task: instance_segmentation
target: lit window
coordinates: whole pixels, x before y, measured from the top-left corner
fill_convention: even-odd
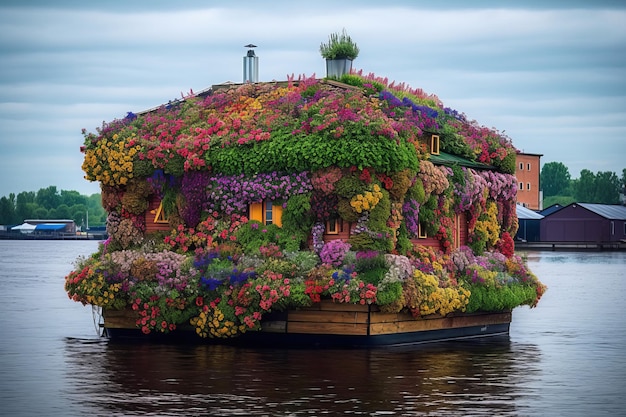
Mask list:
[[[431,138],[431,154],[435,155],[439,155],[440,151],[439,152],[440,143],[440,139],[438,135],[432,135]]]
[[[264,205],[264,224],[272,224],[273,222],[273,205],[271,201],[266,201]]]
[[[340,223],[339,225],[340,220],[336,219],[331,219],[333,220],[329,220],[326,222],[326,226],[325,233],[328,234],[338,234],[340,231]]]
[[[157,211],[153,210],[150,212],[155,214],[155,216],[153,222],[156,223],[167,223],[169,222],[163,208],[163,203],[161,202],[156,210]]]
[[[260,222],[264,224],[275,224],[279,227],[283,226],[281,221],[282,217],[282,205],[274,205],[272,201],[262,201],[264,202],[254,203],[250,204],[249,209],[249,216],[250,220],[255,220]]]
[[[423,239],[424,239],[428,237],[427,235],[426,228],[421,221],[418,225],[418,238]]]

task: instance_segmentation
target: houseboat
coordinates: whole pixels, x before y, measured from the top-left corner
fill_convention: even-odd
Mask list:
[[[107,226],[108,238],[91,257],[77,260],[75,269],[65,279],[65,289],[71,299],[101,310],[105,332],[111,339],[182,340],[279,345],[332,346],[396,345],[508,334],[513,308],[536,305],[546,288],[513,250],[516,229],[516,150],[507,136],[470,120],[463,114],[445,107],[436,96],[369,74],[354,71],[339,78],[292,77],[283,82],[216,85],[145,112],[133,113],[104,124],[93,133],[84,132],[83,165],[87,180],[100,182],[103,206],[108,213]]]

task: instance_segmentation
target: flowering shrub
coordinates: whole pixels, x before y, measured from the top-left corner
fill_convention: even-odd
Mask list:
[[[138,145],[132,145],[135,141],[135,135],[133,134],[128,138],[122,137],[116,133],[109,138],[104,137],[96,142],[93,147],[85,151],[85,156],[82,168],[86,174],[86,179],[93,181],[98,181],[105,185],[114,186],[123,186],[134,176],[133,171],[133,162],[136,158],[138,153],[142,147]]]
[[[351,245],[340,240],[332,240],[324,245],[320,253],[320,258],[322,262],[337,267],[341,265],[343,261],[345,255],[348,251],[350,249]]]
[[[370,190],[366,191],[362,194],[358,194],[351,199],[350,204],[357,213],[361,213],[364,211],[370,211],[374,209],[379,202],[383,195],[380,188],[379,184],[373,184]]]

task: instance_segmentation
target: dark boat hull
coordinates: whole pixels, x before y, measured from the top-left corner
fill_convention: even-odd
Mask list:
[[[396,346],[508,335],[512,316],[511,311],[470,313],[455,313],[445,316],[430,316],[423,318],[413,318],[409,313],[382,313],[375,305],[369,306],[331,303],[324,301],[310,308],[272,313],[264,316],[261,331],[249,331],[238,337],[225,339],[203,338],[198,337],[191,325],[183,325],[168,334],[153,332],[147,335],[142,333],[135,325],[136,315],[132,310],[114,311],[104,311],[104,327],[107,335],[111,340],[122,341],[152,341],[196,343],[221,343],[256,346],[297,347],[359,347]]]

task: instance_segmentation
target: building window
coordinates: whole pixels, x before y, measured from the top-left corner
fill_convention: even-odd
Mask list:
[[[531,184],[529,183],[527,183],[527,190],[530,190],[531,188]]]
[[[623,234],[626,235],[626,222],[624,222],[623,227],[624,225],[624,229]]]
[[[168,219],[165,212],[163,208],[163,202],[161,201],[156,211],[152,211],[155,215],[153,222],[156,223],[164,224],[165,223],[169,223]]]
[[[326,226],[325,233],[328,234],[337,234],[339,233],[341,228],[340,225],[340,220],[336,219],[334,219],[326,221]]]
[[[263,220],[264,218],[264,224],[272,224],[273,222],[273,205],[271,201],[266,201],[264,205],[264,215]]]
[[[523,170],[523,162],[520,162],[519,165],[519,169],[522,170]]]
[[[531,169],[531,164],[529,163],[527,163],[527,170],[530,171]]]
[[[432,135],[431,138],[431,151],[430,153],[434,155],[439,155],[440,153],[440,149],[439,151],[440,145],[440,139],[438,135]]]
[[[255,220],[267,225],[274,224],[281,228],[282,224],[282,205],[274,205],[272,201],[267,200],[262,202],[250,204],[249,209],[249,216],[250,220]]]
[[[519,190],[523,190],[523,184],[521,181],[519,184]]]
[[[420,222],[418,225],[418,238],[420,239],[424,239],[428,237],[427,235],[426,228],[424,224]]]

